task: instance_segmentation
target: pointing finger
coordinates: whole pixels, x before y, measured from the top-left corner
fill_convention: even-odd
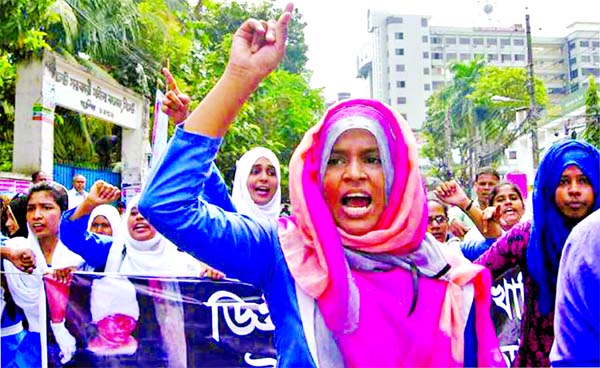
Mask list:
[[[169,90],[179,92],[179,90],[174,79],[168,68],[163,67],[162,70],[162,72],[165,77]]]

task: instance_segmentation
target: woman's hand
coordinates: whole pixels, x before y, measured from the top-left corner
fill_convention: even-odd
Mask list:
[[[103,204],[107,204],[120,199],[121,192],[119,188],[108,183],[102,180],[97,180],[92,186],[87,196],[81,204],[76,209],[73,214],[69,219],[72,221],[89,214],[98,206]]]
[[[51,274],[50,277],[54,278],[57,281],[62,284],[69,285],[72,279],[72,272],[74,272],[77,268],[78,267],[70,266],[72,267],[67,267],[59,269],[54,269]]]
[[[162,68],[162,72],[167,82],[168,90],[162,102],[162,111],[174,120],[175,124],[178,124],[182,122],[188,117],[189,113],[190,97],[179,90],[173,76],[167,68]]]
[[[29,248],[25,248],[19,249],[17,248],[3,247],[3,254],[15,267],[24,272],[31,274],[36,267],[36,261],[34,252]]]
[[[250,19],[244,22],[236,32],[233,37],[229,61],[226,70],[236,75],[244,75],[253,79],[252,82],[257,84],[271,72],[276,68],[285,55],[285,49],[288,27],[294,7],[292,3],[289,3],[277,21],[273,20],[266,21],[262,20]]]
[[[501,228],[503,228],[506,226],[506,222],[502,219],[501,206],[490,206],[483,210],[482,215],[482,227],[481,231],[483,235],[487,238],[496,238],[500,236],[501,232]]]
[[[200,277],[204,277],[213,279],[215,280],[219,280],[225,278],[225,274],[222,272],[209,266],[205,266],[205,269],[201,272]]]
[[[232,41],[230,57],[224,73],[216,84],[209,92],[185,121],[182,130],[210,137],[223,137],[243,105],[265,77],[275,69],[284,56],[288,27],[293,9],[293,4],[289,3],[278,20],[262,21],[251,19],[244,22],[236,32]]]
[[[464,209],[468,207],[471,200],[466,194],[463,189],[456,181],[452,180],[441,184],[434,190],[435,193],[445,204],[457,206],[464,210]]]

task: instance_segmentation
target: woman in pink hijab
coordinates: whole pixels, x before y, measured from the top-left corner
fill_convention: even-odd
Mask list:
[[[490,275],[483,267],[473,265],[457,253],[444,253],[427,232],[427,210],[425,192],[419,172],[415,139],[407,123],[384,104],[373,100],[348,100],[330,108],[322,120],[305,134],[290,162],[290,195],[294,216],[265,222],[223,210],[217,206],[198,199],[201,195],[207,175],[227,129],[244,102],[262,80],[278,65],[284,54],[285,38],[293,7],[289,4],[278,21],[247,20],[234,35],[230,59],[224,74],[216,85],[176,132],[163,158],[150,177],[139,204],[140,211],[165,236],[200,259],[243,281],[251,283],[262,289],[276,327],[274,339],[279,367],[309,366],[504,366],[490,316]]]

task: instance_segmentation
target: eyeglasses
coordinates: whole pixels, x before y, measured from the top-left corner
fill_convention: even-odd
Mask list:
[[[447,217],[442,215],[437,215],[439,216],[432,217],[428,217],[428,222],[429,224],[433,224],[434,221],[440,224],[446,223],[448,219]]]

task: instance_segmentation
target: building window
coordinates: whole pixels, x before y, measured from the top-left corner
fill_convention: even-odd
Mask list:
[[[433,90],[435,90],[439,88],[444,86],[444,82],[442,81],[434,81],[433,80],[432,85]]]
[[[428,22],[427,18],[421,18],[421,25],[422,27],[426,27],[428,26]]]
[[[548,91],[549,94],[565,94],[566,92],[566,88],[562,87],[558,88],[549,88]]]
[[[585,48],[589,47],[589,41],[580,41],[580,45],[578,46],[583,47],[587,47]]]
[[[573,57],[569,59],[570,66],[571,65],[572,65],[576,64],[577,60],[576,57]]]
[[[579,89],[579,85],[577,84],[572,84],[570,88],[571,92],[571,93],[575,92]]]
[[[511,59],[511,55],[509,54],[502,54],[501,57],[501,61],[504,62],[509,62],[513,59]]]
[[[585,62],[587,63],[591,62],[591,56],[587,55],[582,55],[581,58],[581,62]]]
[[[600,55],[594,55],[593,58],[594,63],[596,63],[600,62]]]
[[[457,60],[457,54],[454,52],[448,52],[450,53],[446,53],[446,60]]]
[[[482,38],[473,38],[473,45],[483,45],[484,43],[484,39]]]
[[[485,54],[481,53],[474,53],[474,59],[484,60],[485,58]]]
[[[401,24],[403,23],[403,19],[402,17],[391,16],[387,18],[386,19],[386,25],[389,24]]]
[[[396,81],[396,87],[399,88],[405,88],[405,81]]]
[[[440,66],[434,66],[432,69],[432,74],[435,75],[443,75],[444,73],[444,68]]]
[[[432,38],[431,36],[431,43],[434,44],[441,44],[441,38],[437,36],[433,36]]]
[[[428,36],[426,35],[424,36],[422,36],[422,42],[424,43],[428,43]]]
[[[488,54],[487,57],[488,61],[496,61],[498,60],[498,56],[495,54]]]
[[[406,104],[406,97],[397,97],[397,104]]]
[[[470,60],[471,58],[471,54],[469,53],[461,53],[460,55],[460,59],[461,61]]]
[[[518,46],[523,46],[524,44],[524,39],[520,38],[515,38],[517,39],[513,39],[513,45]]]
[[[582,75],[584,76],[588,76],[592,75],[596,77],[600,76],[600,68],[582,68]]]
[[[574,49],[576,45],[575,44],[574,42],[570,42],[568,46],[569,47],[569,51],[570,50]]]
[[[570,71],[570,78],[572,79],[576,79],[578,76],[578,71],[577,69]]]
[[[395,38],[396,40],[400,40],[404,39],[403,34],[403,32],[395,32]]]
[[[515,54],[514,56],[514,60],[517,61],[524,61],[525,59],[525,55],[523,54]]]
[[[404,49],[400,48],[396,48],[398,49],[395,49],[395,54],[398,55],[404,55]]]
[[[445,39],[445,43],[448,44],[456,44],[456,38],[454,37],[446,37]]]
[[[423,68],[423,74],[425,75],[429,75],[430,73],[430,69],[426,67],[427,68]]]
[[[503,46],[510,46],[510,39],[506,38],[502,38],[501,40],[500,38],[500,45]]]
[[[600,48],[600,41],[592,41],[592,47],[595,48]]]
[[[428,59],[429,57],[429,52],[425,51],[427,52],[423,52],[423,57],[424,59]]]
[[[486,41],[487,45],[491,45],[489,46],[495,45],[493,46],[497,45],[497,39],[495,38],[487,38]]]
[[[432,59],[437,60],[441,60],[443,56],[442,53],[438,52],[434,52],[433,54],[432,52]]]
[[[471,39],[469,38],[462,37],[459,39],[459,43],[462,45],[469,45],[471,41]]]
[[[426,91],[430,91],[431,89],[431,88],[430,84],[426,83],[428,84],[424,84],[424,90]]]
[[[403,64],[396,64],[396,71],[399,72],[404,72],[405,70],[405,65]]]

